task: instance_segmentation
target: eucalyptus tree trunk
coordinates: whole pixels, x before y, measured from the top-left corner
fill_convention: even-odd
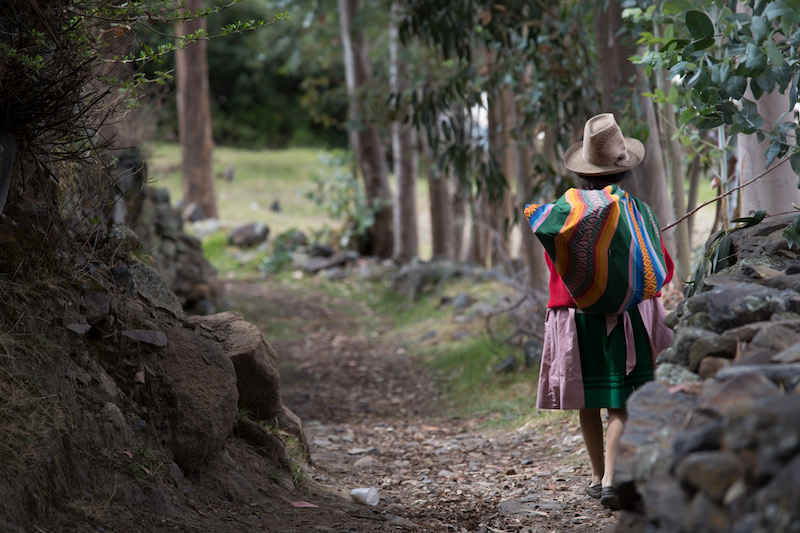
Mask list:
[[[417,168],[417,152],[414,146],[415,135],[410,122],[406,123],[404,114],[401,109],[392,125],[392,143],[394,159],[394,172],[397,183],[397,193],[395,201],[394,238],[395,247],[393,256],[396,261],[402,264],[407,263],[419,255],[416,194]],[[393,93],[402,95],[406,87],[407,70],[404,62],[400,58],[400,42],[397,21],[401,7],[398,1],[392,4],[392,19],[390,29],[390,81]]]
[[[441,173],[436,164],[436,155],[430,145],[424,130],[420,132],[421,152],[423,156],[429,192],[432,246],[432,259],[456,260],[460,249],[460,240],[464,235],[457,235],[454,222],[454,203],[449,192],[448,180]]]
[[[676,217],[683,216],[686,212],[686,205],[684,157],[682,144],[676,136],[677,131],[675,125],[677,118],[673,105],[666,101],[662,106],[663,119],[661,130],[666,151],[666,162],[671,182],[672,204]],[[691,241],[689,220],[685,220],[675,227],[675,238],[677,246],[677,267],[678,279],[687,280],[692,276],[691,265]],[[658,79],[661,90],[668,95],[670,82],[666,80],[664,70],[659,70]],[[667,224],[670,221],[662,221]]]
[[[369,231],[367,244],[361,248],[363,253],[384,258],[390,258],[394,251],[392,196],[387,173],[385,151],[378,131],[374,124],[364,123],[366,115],[360,90],[372,77],[366,40],[363,27],[353,25],[353,21],[360,7],[360,0],[338,0],[341,35],[351,124],[360,124],[350,128],[350,141],[364,182],[366,198],[369,204],[376,207],[375,222]]]
[[[691,212],[697,207],[701,173],[700,157],[696,157],[690,164],[688,175],[689,184],[689,188],[686,208],[687,212]],[[690,243],[694,236],[694,215],[692,215],[687,218],[688,230],[690,237]]]
[[[800,205],[800,191],[797,186],[798,178],[787,161],[779,166],[774,162],[767,173],[765,152],[771,143],[768,138],[759,144],[756,134],[747,135],[739,133],[737,141],[738,146],[739,174],[741,184],[746,184],[762,174],[768,173],[751,185],[746,186],[740,190],[743,216],[752,215],[755,211],[764,209],[770,216],[795,211],[793,205]],[[788,94],[782,94],[775,90],[769,94],[764,94],[756,102],[758,111],[764,122],[762,128],[768,131],[775,127],[778,122],[792,119],[785,115],[790,108]],[[749,86],[744,97],[755,101]]]
[[[199,40],[176,52],[176,77],[179,132],[182,149],[183,188],[183,205],[185,209],[195,208],[202,218],[218,218],[218,214],[213,176],[212,154],[213,146],[206,44],[206,40]],[[205,26],[205,19],[200,16],[190,20],[176,24],[176,34],[181,36],[193,33]],[[188,0],[185,7],[187,12],[196,12],[204,7],[204,0]]]
[[[485,251],[484,260],[489,260],[492,266],[496,266],[509,255],[505,227],[510,214],[510,203],[509,188],[507,180],[513,167],[514,155],[510,148],[510,124],[504,91],[489,99],[489,152],[495,159],[501,167],[505,182],[500,192],[490,193],[488,183],[483,187],[481,193],[484,217],[481,224],[481,233]]]
[[[523,213],[525,204],[533,202],[533,183],[531,167],[531,153],[535,151],[535,144],[529,141],[518,144],[519,154],[517,158],[516,181],[516,198],[519,215],[521,234],[520,256],[526,268],[526,285],[535,291],[544,291],[548,290],[549,272],[544,257],[544,248],[531,230]]]
[[[625,131],[622,113],[614,104],[631,102],[619,102],[620,89],[629,89],[625,98],[630,99],[637,98],[642,115],[637,119],[646,125],[649,132],[645,145],[646,154],[642,163],[633,171],[633,175],[624,185],[625,190],[652,206],[661,226],[668,224],[675,219],[668,198],[662,148],[660,144],[659,128],[652,100],[642,94],[650,91],[642,70],[627,59],[635,53],[635,48],[631,45],[623,42],[619,34],[622,27],[620,0],[610,0],[606,2],[597,2],[595,9],[595,27],[601,76],[602,102],[604,110],[613,112],[625,135],[630,136],[629,132]],[[676,243],[673,231],[661,234],[666,248],[674,253],[676,249]]]
[[[467,217],[468,209],[469,188],[456,180],[453,187],[452,198],[453,226],[453,235],[455,246],[454,252],[456,260],[466,260],[468,246],[465,242],[468,238],[471,226],[468,222]]]

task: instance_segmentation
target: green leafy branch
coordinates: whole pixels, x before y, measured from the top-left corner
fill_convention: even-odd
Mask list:
[[[706,247],[705,254],[696,268],[692,278],[687,284],[684,291],[687,298],[693,295],[702,287],[702,283],[706,276],[716,273],[736,263],[736,255],[731,251],[732,244],[731,233],[756,225],[763,221],[767,214],[765,210],[759,210],[754,215],[733,220],[738,226],[732,227],[718,233]]]

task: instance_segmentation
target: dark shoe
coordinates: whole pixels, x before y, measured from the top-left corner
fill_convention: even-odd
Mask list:
[[[603,506],[612,510],[619,510],[620,506],[616,489],[612,486],[605,486],[607,487],[602,487],[601,491],[600,502]]]
[[[599,499],[601,496],[602,487],[600,482],[593,485],[589,484],[585,489],[585,493],[592,498]]]

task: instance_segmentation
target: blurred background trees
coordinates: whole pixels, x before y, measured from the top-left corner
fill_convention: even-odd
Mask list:
[[[800,199],[795,180],[800,168],[797,147],[798,54],[800,14],[794,1],[730,2],[611,0],[588,8],[579,1],[521,2],[390,0],[245,0],[224,9],[210,1],[205,33],[195,35],[206,49],[207,75],[180,66],[193,48],[174,54],[176,17],[161,14],[173,2],[136,2],[105,21],[131,53],[110,54],[105,60],[109,64],[127,56],[128,73],[116,74],[119,85],[154,86],[147,101],[127,88],[123,93],[154,133],[137,136],[172,142],[192,132],[205,135],[183,154],[183,164],[204,167],[203,185],[184,190],[184,202],[202,204],[201,216],[214,218],[214,183],[205,156],[215,145],[272,150],[295,146],[351,150],[354,156],[350,169],[365,197],[366,230],[346,244],[365,253],[408,263],[416,257],[467,260],[486,266],[508,266],[523,286],[542,289],[546,279],[541,250],[519,219],[523,204],[555,199],[572,181],[560,162],[565,148],[581,139],[584,120],[599,112],[612,111],[626,133],[644,140],[648,156],[627,188],[653,206],[663,227],[696,209],[709,183],[725,195],[714,228],[762,208],[773,214],[790,211]],[[676,258],[680,279],[689,279],[693,253],[706,237],[691,217],[664,232],[666,244]],[[54,77],[28,52],[52,39],[38,25],[26,42],[9,40],[2,50],[4,62]],[[178,102],[199,96],[207,77],[209,111],[191,111],[183,122],[208,114],[212,120],[178,127]],[[36,108],[9,105],[6,116],[41,124]],[[101,66],[88,63],[76,71],[75,86],[89,85]],[[90,106],[85,100],[70,108],[85,118],[114,92],[109,89]],[[263,31],[240,32],[241,26],[253,27],[286,11],[290,18]],[[15,133],[15,119],[4,126],[11,144],[34,136],[37,130]],[[50,14],[50,3],[24,3],[10,14],[18,19],[35,5]],[[57,5],[86,10],[93,3],[62,1]],[[416,185],[428,190],[426,201],[420,204]],[[184,183],[193,183],[192,169],[184,169]],[[204,7],[194,0],[185,6],[192,11]],[[206,35],[231,34],[205,43]],[[424,203],[430,204],[424,218],[419,211]],[[200,73],[198,78],[182,80],[190,72]],[[69,121],[53,122],[53,132]],[[38,81],[30,91],[43,91]],[[68,144],[52,141],[62,151]],[[83,153],[72,143],[71,153]]]

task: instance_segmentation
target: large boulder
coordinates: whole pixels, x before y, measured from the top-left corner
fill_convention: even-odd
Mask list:
[[[237,414],[238,393],[236,385],[236,373],[231,361],[216,343],[190,330],[180,328],[166,329],[167,345],[163,349],[163,369],[168,377],[169,417],[172,447],[176,463],[186,472],[194,471],[221,451],[225,440],[231,433],[235,423]]]
[[[224,312],[215,315],[191,317],[187,322],[196,326],[199,333],[218,342],[226,356],[232,361],[238,381],[239,403],[259,419],[271,419],[281,412],[282,404],[280,390],[280,379],[276,353],[270,344],[266,341],[257,327],[246,321],[236,312]]]

